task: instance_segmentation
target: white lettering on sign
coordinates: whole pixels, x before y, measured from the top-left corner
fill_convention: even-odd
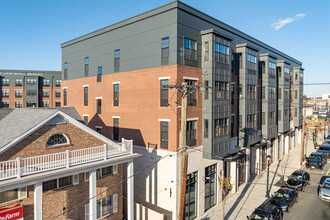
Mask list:
[[[21,212],[15,212],[17,213],[9,214],[8,214],[4,217],[0,217],[0,220],[9,220],[16,217],[19,217],[20,213]]]
[[[12,75],[19,76],[17,75],[22,76],[43,76],[43,73],[32,73],[28,72],[24,73],[10,72],[0,72],[0,75]]]

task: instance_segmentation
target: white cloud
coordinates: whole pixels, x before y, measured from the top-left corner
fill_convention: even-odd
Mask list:
[[[284,19],[281,19],[281,18],[277,21],[272,23],[270,26],[274,27],[275,30],[279,30],[280,29],[284,26],[297,20],[302,18],[306,16],[306,13],[300,13],[298,14],[297,14],[293,17],[288,18]]]

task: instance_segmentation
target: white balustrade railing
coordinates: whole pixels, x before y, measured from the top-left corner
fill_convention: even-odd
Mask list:
[[[48,171],[61,168],[67,168],[81,164],[102,160],[107,160],[107,159],[125,154],[129,154],[133,153],[133,142],[130,140],[125,140],[123,139],[121,144],[115,145],[106,145],[76,150],[70,151],[68,150],[63,152],[51,154],[32,157],[26,158],[17,158],[14,160],[0,162],[0,181],[13,178],[20,178],[27,175]]]

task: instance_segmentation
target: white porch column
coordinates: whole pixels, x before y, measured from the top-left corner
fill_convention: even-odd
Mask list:
[[[42,195],[43,191],[42,186],[42,182],[40,182],[34,185],[34,220],[42,220]]]
[[[134,175],[134,171],[133,160],[131,160],[131,161],[127,163],[127,179],[128,177],[127,184],[127,216],[128,220],[133,220],[134,218]]]
[[[231,161],[230,164],[230,175],[231,179],[230,181],[232,185],[232,193],[236,193],[237,189],[237,183],[236,185],[237,179],[236,181],[237,177],[236,178],[237,170],[237,166],[236,161]]]
[[[97,184],[96,177],[96,170],[94,169],[89,172],[89,208],[89,220],[96,220],[97,218],[97,206],[96,189]]]
[[[251,169],[250,167],[252,166],[250,166],[252,163],[250,155],[251,155],[252,148],[250,147],[251,148],[246,148],[246,168],[245,166],[246,174],[246,181],[244,182],[248,182],[250,179],[251,173]]]
[[[255,159],[256,157],[254,165],[255,169],[255,173],[257,176],[260,172],[260,149],[259,146],[256,150],[255,155]]]

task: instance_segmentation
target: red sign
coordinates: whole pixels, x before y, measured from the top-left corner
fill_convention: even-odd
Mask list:
[[[15,207],[15,206],[13,207],[0,209],[0,220],[23,220],[23,206]]]

